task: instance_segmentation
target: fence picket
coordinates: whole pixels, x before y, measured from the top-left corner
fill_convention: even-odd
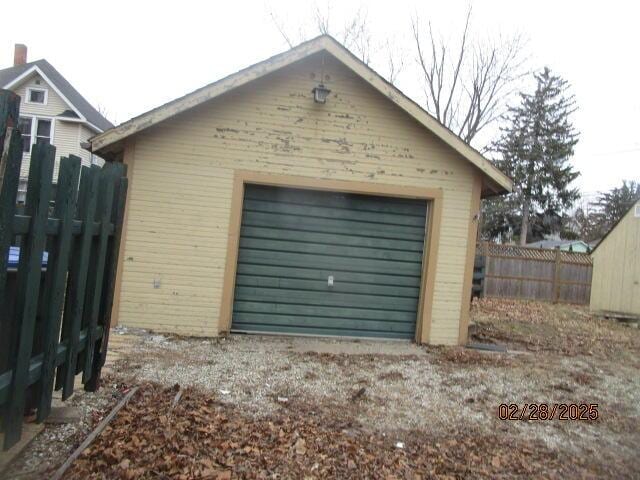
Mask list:
[[[19,116],[20,97],[13,92],[6,90],[0,90],[0,145],[4,145],[5,141],[5,136],[8,132],[9,136],[13,130],[17,128]],[[2,184],[1,180],[2,176],[0,172],[0,184]]]
[[[20,439],[22,428],[22,419],[25,407],[25,398],[28,381],[28,373],[31,357],[39,295],[43,253],[46,240],[46,227],[51,189],[51,184],[55,154],[55,147],[47,144],[35,144],[32,148],[31,162],[29,178],[29,188],[27,192],[26,211],[31,217],[31,227],[21,249],[18,270],[18,288],[19,294],[16,300],[15,317],[15,324],[19,329],[19,337],[13,361],[12,388],[4,417],[5,435],[5,448],[9,448]]]
[[[74,249],[76,254],[73,260],[68,283],[69,283],[67,300],[69,308],[65,310],[65,320],[68,325],[68,340],[66,360],[61,369],[60,375],[63,389],[62,399],[65,400],[73,393],[74,381],[79,350],[78,346],[85,302],[86,280],[89,267],[92,240],[91,225],[93,221],[97,202],[98,168],[91,168],[83,167],[81,173],[80,190],[78,198],[78,217],[83,223],[82,234],[75,240]]]
[[[118,258],[123,225],[124,213],[127,191],[126,166],[117,163],[114,167],[114,174],[116,181],[114,195],[113,195],[115,206],[112,211],[112,221],[116,228],[113,235],[109,240],[106,263],[106,277],[103,300],[100,311],[99,323],[103,326],[103,337],[96,349],[92,367],[94,372],[90,380],[85,385],[85,390],[94,391],[98,388],[101,369],[106,359],[116,278]]]
[[[45,296],[43,300],[46,310],[45,316],[43,320],[43,359],[38,402],[37,421],[42,421],[50,414],[55,367],[55,360],[61,321],[62,312],[72,239],[72,228],[76,206],[75,200],[78,188],[80,169],[80,158],[62,158],[60,164],[54,213],[54,217],[60,220],[60,227],[58,235],[51,243],[45,283]]]
[[[106,359],[111,320],[119,252],[123,226],[125,206],[128,187],[128,181],[126,177],[126,166],[122,164],[114,164],[115,189],[113,196],[115,206],[112,210],[111,220],[115,228],[114,234],[110,238],[107,253],[103,301],[101,306],[99,322],[103,329],[103,336],[95,350],[93,362],[93,373],[90,379],[85,385],[85,391],[96,391],[99,387],[100,373]]]
[[[17,193],[22,155],[22,137],[20,131],[11,127],[4,131],[0,129],[0,136],[4,140],[0,145],[0,282],[0,312],[8,312],[8,301],[6,289],[7,285],[7,272],[10,246],[13,236],[13,218],[15,214],[16,205],[15,201]],[[8,316],[0,317],[0,329],[3,333],[0,337],[0,372],[8,367],[11,348],[15,345],[16,329],[12,321]],[[19,97],[0,91],[0,110],[8,114],[19,106]],[[0,420],[6,416],[6,405],[0,405]],[[0,122],[8,123],[1,114],[0,115]]]
[[[92,368],[94,349],[96,340],[95,335],[103,292],[103,284],[110,225],[113,202],[114,185],[113,170],[112,164],[107,164],[100,173],[100,186],[98,196],[98,206],[96,210],[96,218],[100,223],[100,231],[96,243],[95,254],[87,299],[88,313],[88,329],[87,344],[84,354],[84,367],[82,379],[83,384],[88,382],[92,375]]]

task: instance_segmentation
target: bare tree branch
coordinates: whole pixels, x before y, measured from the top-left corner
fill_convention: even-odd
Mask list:
[[[291,40],[283,26],[281,22],[276,16],[273,11],[269,11],[269,15],[274,25],[284,40],[288,44],[289,48],[293,48],[294,44]]]
[[[412,20],[412,28],[416,59],[423,81],[423,89],[426,99],[426,108],[444,125],[451,129],[467,142],[471,141],[480,131],[500,117],[505,111],[506,101],[513,93],[519,79],[527,73],[523,68],[526,59],[523,54],[525,44],[519,35],[497,42],[482,41],[476,40],[470,44],[470,32],[472,11],[469,7],[455,54],[448,48],[444,40],[435,34],[431,24],[425,40],[420,29],[420,20],[417,14]]]

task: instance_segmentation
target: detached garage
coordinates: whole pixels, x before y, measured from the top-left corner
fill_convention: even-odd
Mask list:
[[[465,343],[480,197],[509,192],[512,182],[479,154],[327,35],[322,36],[135,118],[92,139],[93,153],[127,164],[130,184],[113,321],[125,325],[188,335],[215,336],[229,331],[406,339],[435,344]]]

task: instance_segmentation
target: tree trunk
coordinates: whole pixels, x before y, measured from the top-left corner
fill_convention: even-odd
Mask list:
[[[527,238],[529,227],[530,201],[526,200],[523,205],[522,220],[521,226],[520,237],[519,242],[520,246],[525,246],[527,242]]]

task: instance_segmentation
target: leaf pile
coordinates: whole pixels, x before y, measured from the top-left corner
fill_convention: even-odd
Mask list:
[[[620,357],[636,362],[640,352],[640,329],[630,327],[613,319],[602,318],[591,314],[586,306],[559,304],[531,301],[486,298],[474,301],[471,313],[474,323],[470,327],[470,337],[472,341],[490,343],[501,343],[532,351],[551,352],[569,356],[584,355],[613,359]]]
[[[462,366],[483,366],[506,367],[513,363],[511,358],[504,354],[495,352],[483,352],[469,349],[462,347],[442,347],[437,346],[430,347],[430,351],[436,353],[433,358],[433,362],[437,364],[455,364],[457,367]]]
[[[539,443],[518,441],[497,435],[483,435],[470,430],[446,437],[431,437],[420,432],[400,432],[385,435],[355,424],[335,408],[290,404],[269,417],[254,418],[229,405],[218,402],[211,394],[189,389],[184,391],[175,405],[176,390],[146,384],[67,472],[67,479],[90,479],[94,478],[127,479],[168,478],[174,479],[289,478],[354,478],[397,479],[512,478],[566,478],[581,474],[594,474],[577,459],[564,459]]]

